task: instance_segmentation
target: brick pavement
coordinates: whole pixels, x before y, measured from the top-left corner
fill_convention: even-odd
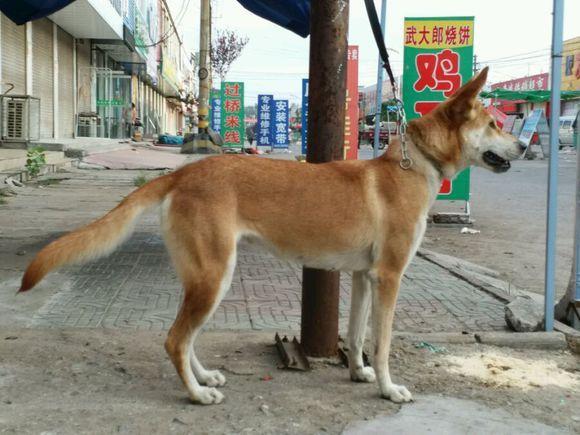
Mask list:
[[[32,325],[42,327],[98,327],[111,328],[168,329],[174,320],[181,296],[180,284],[168,258],[161,237],[151,230],[155,225],[154,219],[149,218],[145,225],[141,225],[132,238],[110,257],[82,266],[67,268],[72,284],[57,293],[34,315]],[[301,267],[279,259],[253,245],[241,243],[239,250],[238,263],[230,290],[207,325],[206,329],[279,330],[300,330]],[[425,259],[415,258],[404,278],[396,312],[395,330],[418,332],[431,332],[489,330],[503,330],[505,326],[502,303]],[[351,275],[344,272],[341,276],[340,307],[340,329],[343,333],[346,329],[350,299]]]
[[[53,276],[50,286],[52,295],[43,300],[43,293],[39,292],[30,312],[22,304],[21,298],[11,298],[25,266],[23,260],[62,233],[95,219],[111,208],[133,188],[134,171],[70,171],[62,183],[46,188],[25,188],[5,206],[5,213],[0,214],[0,265],[3,278],[0,282],[0,303],[21,315],[10,318],[16,321],[32,319],[32,326],[72,327],[140,328],[158,330],[169,328],[174,319],[181,296],[180,284],[166,254],[159,232],[159,216],[155,213],[147,214],[139,224],[133,237],[109,257],[83,266],[70,267]],[[301,267],[278,259],[252,245],[242,244],[231,289],[207,325],[209,329],[276,330],[298,330],[300,318]],[[416,257],[404,278],[395,318],[395,329],[414,332],[435,332],[473,330],[504,330],[503,304],[427,260]],[[346,330],[351,284],[350,275],[343,273],[341,278],[340,323],[341,331]],[[20,251],[26,253],[25,258],[14,254]]]

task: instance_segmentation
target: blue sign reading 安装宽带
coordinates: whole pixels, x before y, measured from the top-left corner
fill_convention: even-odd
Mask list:
[[[288,148],[289,144],[289,134],[288,130],[289,122],[289,107],[288,100],[272,100],[273,113],[272,136],[272,149],[279,149]]]
[[[212,98],[211,103],[211,128],[216,132],[220,133],[221,121],[221,98]]]
[[[257,146],[272,146],[273,141],[272,135],[273,115],[272,105],[273,99],[273,95],[262,95],[258,95],[258,111],[256,133]]]
[[[307,154],[307,139],[308,109],[309,103],[308,105],[309,86],[308,88],[309,79],[302,79],[302,99],[301,122],[301,132],[302,152],[303,156]]]

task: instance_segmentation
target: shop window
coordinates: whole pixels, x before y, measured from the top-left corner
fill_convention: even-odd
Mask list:
[[[566,76],[569,76],[573,74],[574,60],[574,55],[568,55],[570,56],[566,56],[566,60],[565,73]]]

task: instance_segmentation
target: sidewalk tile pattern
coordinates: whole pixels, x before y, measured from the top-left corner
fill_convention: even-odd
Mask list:
[[[56,327],[92,327],[167,330],[173,322],[181,300],[181,286],[164,247],[161,237],[151,231],[139,231],[111,256],[89,264],[67,269],[73,283],[54,295],[51,299],[33,318],[33,326]],[[242,243],[238,250],[238,261],[231,288],[206,325],[206,329],[257,330],[283,330],[300,331],[302,267],[279,259],[253,245]],[[414,258],[403,280],[395,318],[395,330],[415,332],[431,332],[489,330],[504,330],[505,324],[502,303],[464,281],[453,276],[442,268],[421,258]],[[346,331],[350,301],[351,275],[342,272],[340,292],[340,328],[342,334]]]

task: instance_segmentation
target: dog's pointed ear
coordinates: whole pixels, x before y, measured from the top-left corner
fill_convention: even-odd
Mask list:
[[[464,85],[447,101],[445,109],[449,117],[454,120],[461,122],[467,121],[475,116],[474,110],[478,96],[486,82],[488,74],[488,67],[485,67],[480,73]]]

